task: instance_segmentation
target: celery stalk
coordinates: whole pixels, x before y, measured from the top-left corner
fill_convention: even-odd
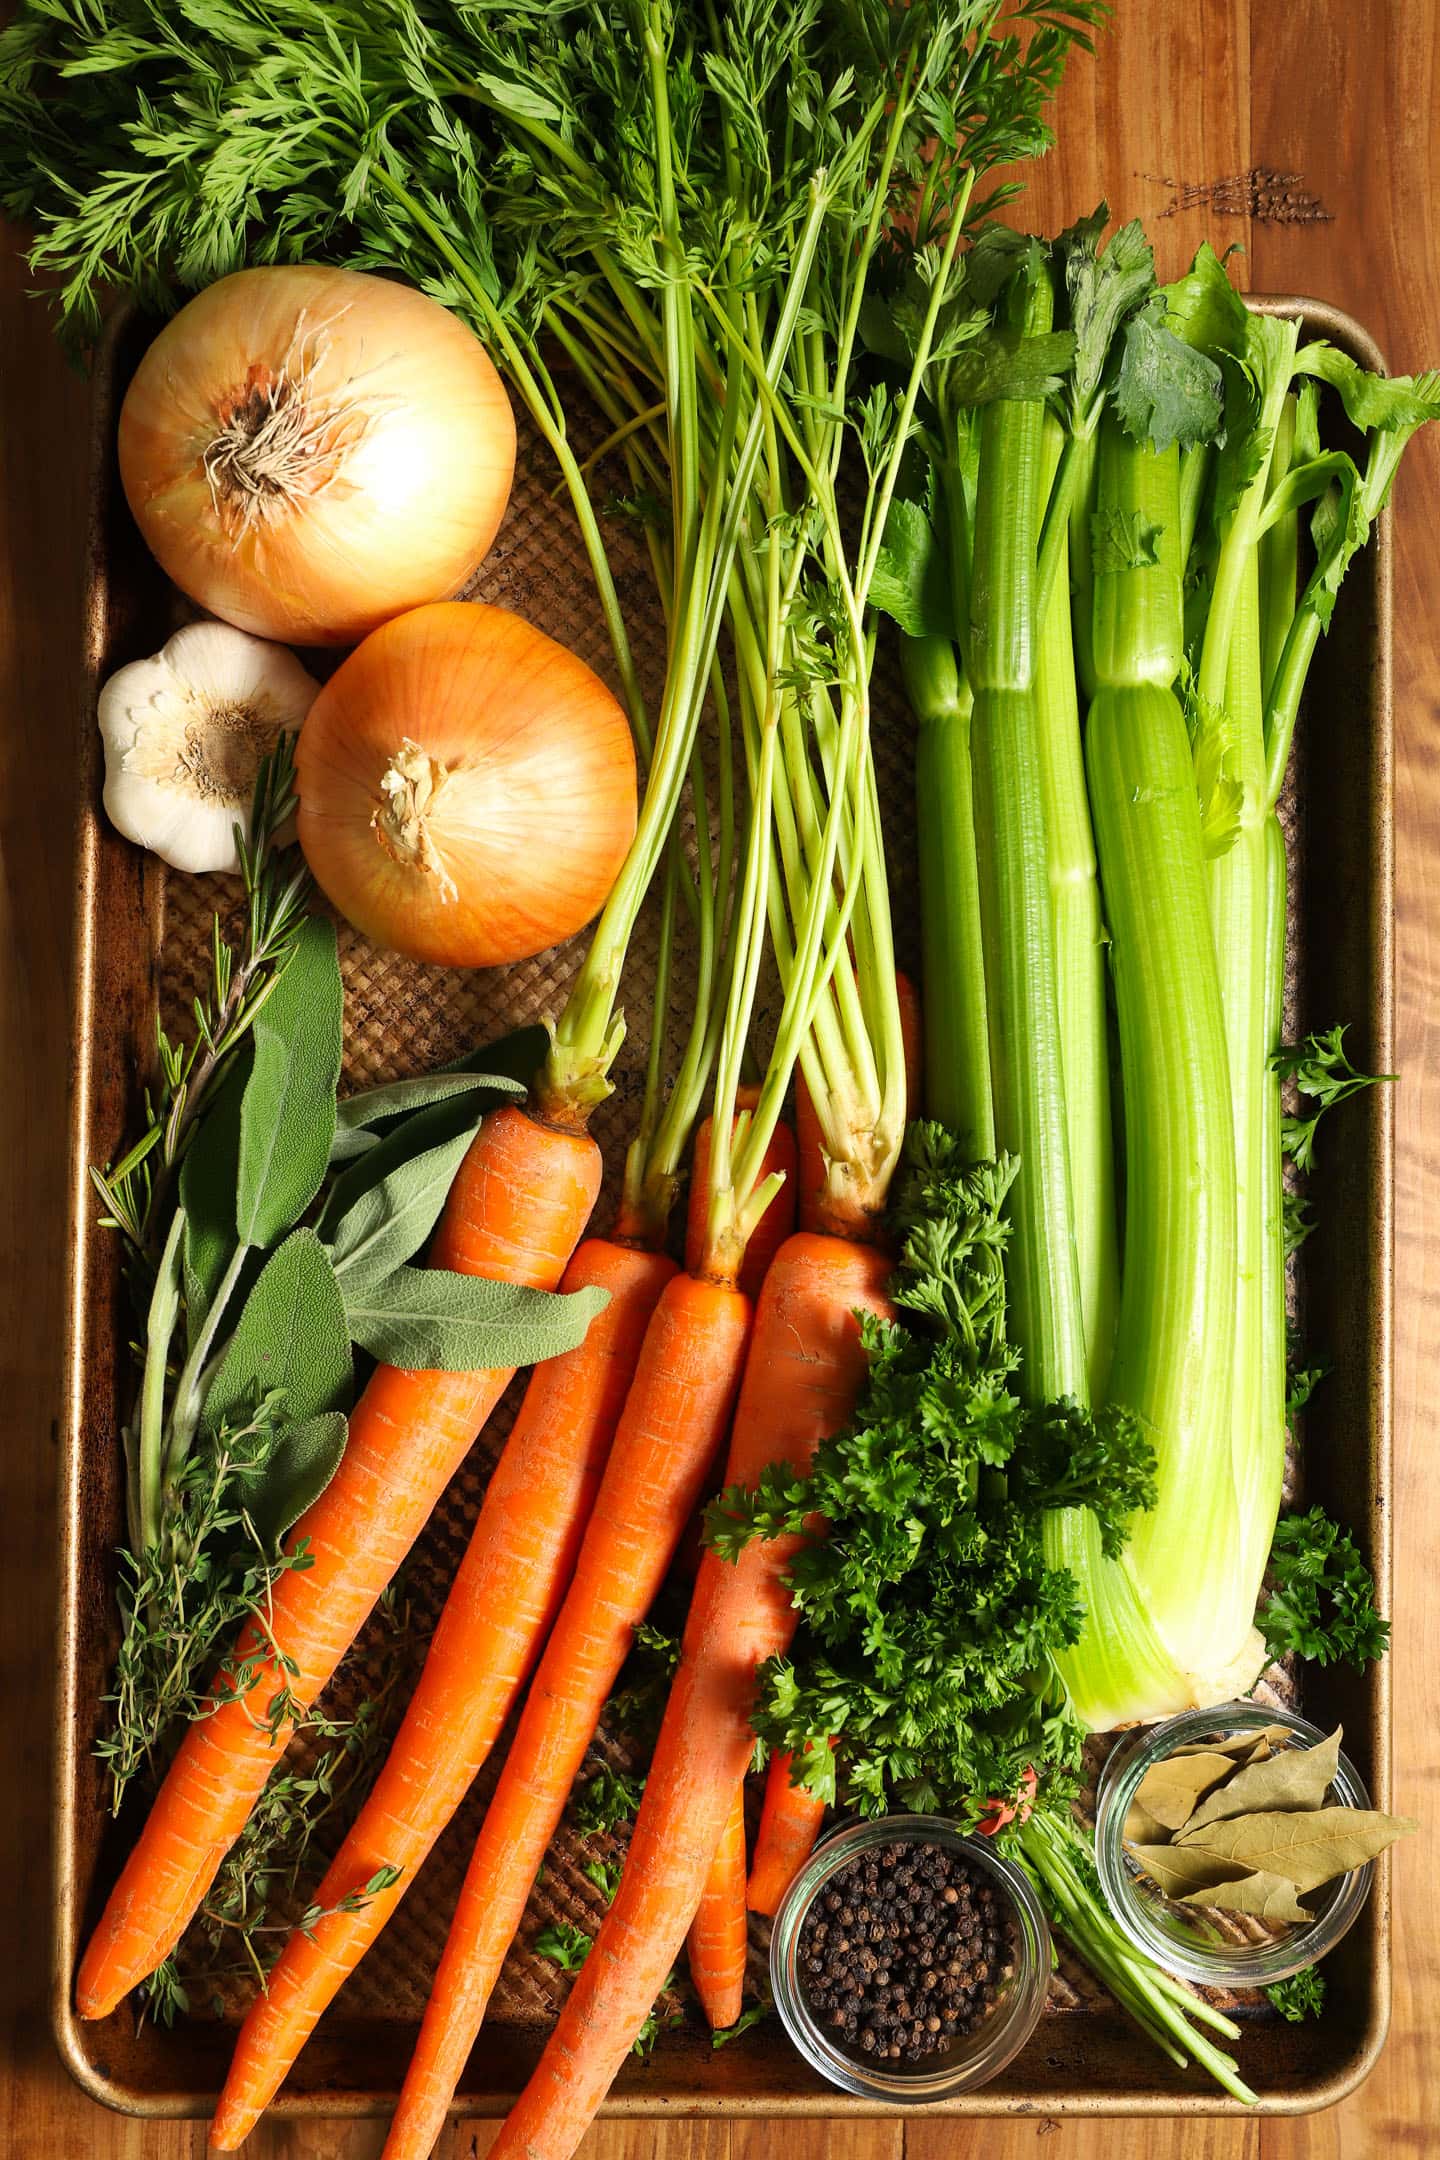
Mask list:
[[[1235,1157],[1236,1237],[1233,1275],[1235,1319],[1231,1436],[1240,1544],[1237,1594],[1252,1613],[1279,1506],[1285,1440],[1283,1347],[1278,1370],[1266,1347],[1268,1294],[1274,1287],[1273,1265],[1267,1265],[1267,1248],[1278,1228],[1275,1197],[1280,1177],[1278,1116],[1270,1115],[1277,1082],[1269,1063],[1277,1042],[1266,991],[1272,971],[1267,828],[1273,821],[1266,804],[1258,556],[1253,550],[1237,581],[1226,686],[1230,766],[1243,791],[1234,843],[1205,866],[1225,1028]]]
[[[1058,574],[1045,614],[1037,651],[1036,700],[1055,948],[1056,986],[1077,1261],[1090,1400],[1105,1399],[1120,1288],[1103,931],[1095,852],[1086,784],[1072,642],[1066,536],[1061,532]],[[1059,447],[1059,423],[1046,422],[1046,468],[1053,473]]]
[[[958,1135],[972,1160],[987,1160],[995,1153],[971,765],[972,692],[947,638],[901,639],[902,670],[919,729],[916,753],[917,822],[921,904],[926,1111]]]
[[[1012,1328],[1023,1359],[1020,1382],[1030,1401],[1087,1400],[1085,1345],[1071,1186],[1036,679],[1034,587],[1044,449],[1044,407],[1038,402],[997,399],[983,409],[974,535],[969,650],[974,706],[971,737],[977,847],[996,1141],[1021,1164],[1011,1196],[1012,1235],[1006,1258]],[[1054,303],[1044,262],[1034,257],[1014,278],[1007,304],[1012,327],[1025,336],[1048,331]]]
[[[1270,1065],[1279,1040],[1277,939],[1283,937],[1283,883],[1276,923],[1275,844],[1283,879],[1283,851],[1268,791],[1265,721],[1267,664],[1272,675],[1285,644],[1281,527],[1260,531],[1266,496],[1288,464],[1294,401],[1288,396],[1298,332],[1293,325],[1264,339],[1257,438],[1270,448],[1222,525],[1210,614],[1201,646],[1199,686],[1203,698],[1224,700],[1230,770],[1242,789],[1234,843],[1207,864],[1207,886],[1226,1035],[1236,1178],[1235,1323],[1231,1431],[1233,1474],[1238,1503],[1236,1609],[1220,1632],[1224,1641],[1253,1615],[1280,1505],[1286,1434],[1278,1083]],[[1262,637],[1261,565],[1269,541],[1266,626]]]
[[[1072,634],[1077,677],[1081,692],[1087,701],[1094,695],[1092,534],[1091,523],[1095,506],[1095,489],[1098,454],[1098,433],[1076,440],[1074,454],[1080,466],[1073,480],[1068,536],[1069,586],[1072,609]],[[1057,579],[1063,593],[1066,581]]]
[[[1088,719],[1087,757],[1098,850],[1111,935],[1126,1109],[1126,1232],[1111,1394],[1143,1420],[1158,1454],[1157,1507],[1137,1519],[1121,1566],[1139,1587],[1147,1614],[1195,1701],[1216,1701],[1251,1683],[1262,1659],[1239,1566],[1238,1509],[1230,1446],[1235,1316],[1235,1155],[1224,1023],[1188,730],[1173,688],[1182,652],[1179,453],[1138,447],[1107,419],[1100,452],[1099,517],[1135,521],[1155,538],[1157,561],[1129,563],[1118,546],[1095,574],[1094,654],[1098,686]],[[1127,1715],[1148,1718],[1173,1705],[1136,1691]]]

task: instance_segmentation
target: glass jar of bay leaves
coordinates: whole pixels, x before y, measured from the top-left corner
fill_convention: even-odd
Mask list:
[[[1315,1963],[1336,1945],[1361,1912],[1373,1881],[1373,1861],[1347,1871],[1308,1894],[1312,1915],[1303,1923],[1259,1921],[1188,1905],[1166,1895],[1127,1848],[1127,1828],[1141,1785],[1153,1769],[1206,1747],[1264,1734],[1275,1752],[1320,1746],[1327,1736],[1298,1714],[1246,1700],[1190,1712],[1117,1739],[1102,1771],[1098,1789],[1095,1832],[1096,1862],[1107,1902],[1118,1925],[1137,1948],[1171,1974],[1205,1986],[1260,1989]],[[1339,1751],[1324,1806],[1370,1809],[1366,1785],[1347,1756]]]

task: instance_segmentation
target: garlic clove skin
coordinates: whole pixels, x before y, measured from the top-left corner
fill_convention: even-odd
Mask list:
[[[182,872],[234,872],[239,869],[234,828],[249,816],[258,765],[282,732],[297,732],[320,687],[288,650],[221,623],[206,621],[182,627],[157,654],[122,667],[100,690],[97,713],[106,761],[104,808],[119,831]]]

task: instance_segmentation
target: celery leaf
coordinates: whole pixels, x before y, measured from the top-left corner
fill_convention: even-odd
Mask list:
[[[924,508],[917,502],[897,497],[891,504],[868,596],[872,605],[895,620],[907,637],[953,636],[955,628],[948,567],[943,544]]]
[[[1054,248],[1063,270],[1076,346],[1071,403],[1077,430],[1092,422],[1097,399],[1119,328],[1154,289],[1153,253],[1138,220],[1120,227],[1105,247],[1099,245],[1110,212],[1103,203],[1091,217],[1082,220],[1058,237]]]
[[[1211,440],[1219,430],[1224,408],[1224,386],[1219,366],[1211,357],[1177,336],[1168,324],[1166,296],[1158,292],[1126,323],[1121,360],[1112,391],[1114,409],[1127,434],[1136,442],[1147,443],[1158,452],[1177,442],[1183,447]]]
[[[1363,432],[1416,428],[1440,417],[1440,397],[1433,377],[1385,377],[1364,369],[1350,357],[1321,339],[1302,346],[1296,361],[1297,371],[1322,380],[1337,391],[1352,424]]]

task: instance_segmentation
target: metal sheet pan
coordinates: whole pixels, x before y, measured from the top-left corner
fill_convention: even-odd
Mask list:
[[[160,644],[173,622],[173,599],[131,525],[114,470],[114,419],[144,333],[120,323],[107,343],[97,399],[84,696],[73,720],[86,747],[74,850],[77,896],[70,1114],[69,1293],[62,1414],[51,2019],[60,2054],[77,2081],[102,2104],[140,2115],[209,2114],[234,2036],[229,2023],[202,2018],[159,2030],[124,2006],[102,2023],[82,2024],[72,2006],[74,1964],[132,1826],[109,1824],[93,1748],[116,1634],[113,1553],[123,1521],[116,1408],[126,1379],[117,1243],[97,1227],[87,1165],[110,1158],[133,1119],[148,1060],[157,1002],[185,986],[165,979],[176,937],[197,944],[211,899],[165,939],[166,873],[113,835],[102,817],[93,692],[111,668]],[[1348,1019],[1357,1056],[1371,1070],[1392,1070],[1392,772],[1390,547],[1383,519],[1377,542],[1348,581],[1306,703],[1287,814],[1292,863],[1291,1008],[1301,1027]],[[1389,1089],[1370,1090],[1327,1135],[1325,1209],[1305,1252],[1301,1293],[1310,1340],[1324,1346],[1334,1370],[1306,1417],[1305,1492],[1356,1527],[1389,1603],[1393,1123]],[[373,2115],[393,2104],[469,1837],[463,1817],[431,1863],[440,1887],[409,1929],[396,1922],[327,2016],[274,2109],[280,2116]],[[1198,2074],[1172,2070],[1114,2008],[1063,1985],[1030,2045],[995,2083],[934,2111],[968,2116],[1245,2113]],[[1331,1999],[1323,2022],[1296,2028],[1260,2013],[1241,2044],[1242,2065],[1270,2114],[1329,2107],[1367,2075],[1387,2032],[1390,1990],[1389,1870],[1383,1859],[1368,1911],[1327,1965]],[[607,2105],[614,2115],[883,2116],[892,2109],[839,2095],[806,2070],[772,2020],[718,2053],[694,2022],[623,2073]],[[456,2110],[475,2117],[503,2114],[543,2043],[548,2006],[531,1977],[496,2006],[462,2084]],[[1380,1806],[1390,1805],[1389,1668],[1364,1675],[1307,1675],[1303,1706],[1320,1721],[1343,1721],[1347,1744]],[[538,533],[558,509],[514,521],[487,569],[486,593],[537,615],[559,605],[558,632],[574,640],[575,596],[530,573]],[[1322,302],[1272,297],[1251,304],[1292,314],[1372,368],[1381,357],[1361,326]],[[447,1498],[415,1563],[437,1603],[463,1534]],[[444,980],[408,990],[420,1065],[443,1039]],[[362,956],[350,955],[351,1003],[372,1016],[384,1002]],[[502,982],[496,1012],[524,1010],[535,984]]]

